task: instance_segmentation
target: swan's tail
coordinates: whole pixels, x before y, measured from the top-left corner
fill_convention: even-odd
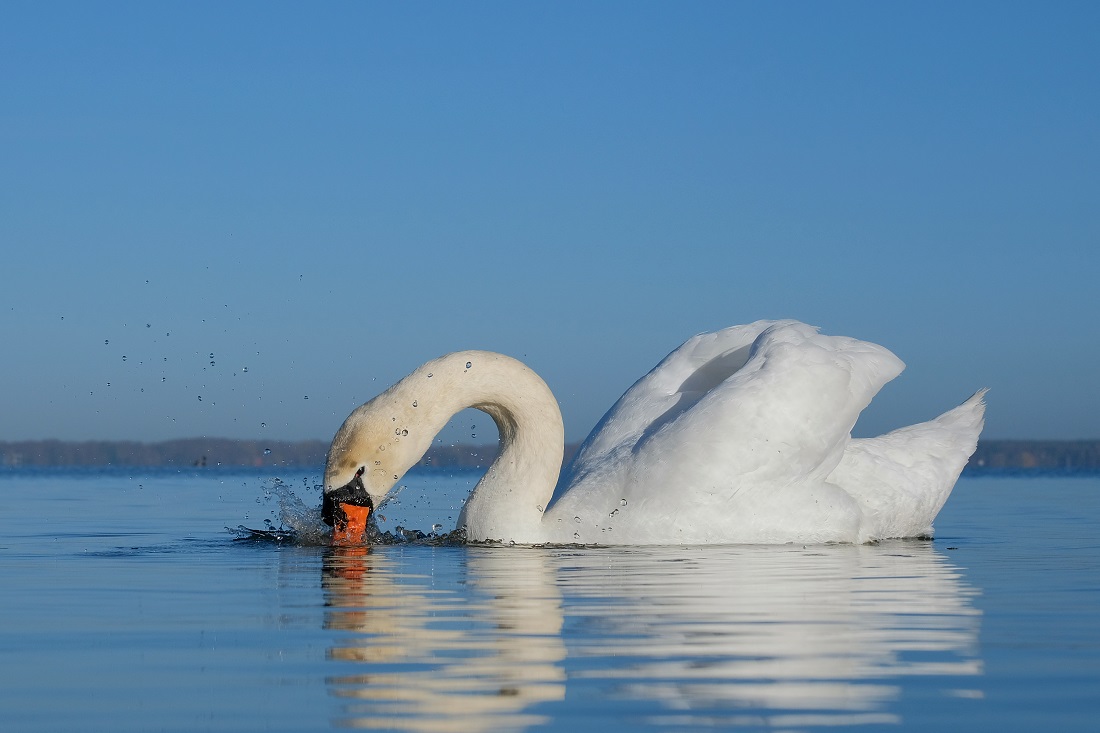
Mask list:
[[[842,488],[856,499],[865,513],[860,541],[894,537],[931,536],[933,522],[974,450],[984,423],[986,389],[981,389],[962,404],[931,421],[907,427],[871,439],[853,439],[846,448],[843,458],[828,480]]]

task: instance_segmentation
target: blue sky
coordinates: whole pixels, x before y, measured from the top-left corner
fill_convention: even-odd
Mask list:
[[[792,317],[891,347],[909,368],[882,392],[856,431],[865,435],[933,417],[983,386],[991,387],[986,438],[1100,438],[1096,280],[1100,272],[1100,7],[1092,3],[181,3],[129,3],[6,3],[0,13],[0,439],[329,438],[350,410],[427,359],[461,347],[499,350],[527,361],[559,395],[570,439],[580,439],[624,389],[690,334],[762,318]]]

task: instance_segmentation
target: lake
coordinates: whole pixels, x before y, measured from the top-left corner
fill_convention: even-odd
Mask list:
[[[409,543],[345,549],[250,538],[226,528],[278,526],[281,512],[293,523],[319,506],[319,471],[10,470],[0,474],[0,731],[316,731],[349,728],[403,731],[682,730],[809,731],[866,730],[1096,730],[1100,720],[1100,477],[963,477],[936,523],[936,540],[890,541],[868,546],[580,547],[541,548]],[[410,474],[398,499],[380,510],[379,529],[451,527],[477,473],[433,471]]]

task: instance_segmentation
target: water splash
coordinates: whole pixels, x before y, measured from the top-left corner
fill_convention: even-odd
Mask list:
[[[332,531],[321,519],[321,509],[319,505],[314,507],[309,506],[296,495],[291,487],[276,476],[263,485],[264,499],[269,502],[274,501],[278,504],[274,511],[279,521],[279,527],[272,530],[275,534],[292,534],[294,543],[302,545],[322,545],[331,543]]]
[[[271,513],[278,518],[278,526],[269,519],[264,520],[265,529],[255,529],[240,525],[235,528],[227,528],[235,540],[265,542],[303,546],[327,546],[332,542],[332,528],[326,525],[321,518],[321,506],[308,506],[288,484],[277,476],[263,484],[263,496],[256,499],[258,503],[275,502],[276,506]],[[401,485],[382,501],[371,514],[366,531],[365,542],[370,545],[420,544],[453,546],[467,544],[465,527],[449,532],[441,532],[443,525],[434,523],[430,532],[398,526],[392,530],[379,529],[379,521],[385,522],[385,515],[380,511],[387,506],[399,504],[399,496],[406,487]],[[308,480],[304,480],[306,490],[321,492],[321,485],[310,486]]]
[[[298,535],[292,531],[278,528],[270,529],[259,529],[249,528],[243,525],[239,525],[235,528],[226,528],[229,532],[235,535],[234,539],[240,541],[272,542],[280,544],[298,544]]]
[[[399,525],[392,531],[380,532],[376,524],[372,522],[368,524],[366,536],[367,542],[371,545],[390,545],[411,544],[437,546],[455,546],[468,544],[465,528],[460,528],[447,533],[439,533],[435,531],[428,533],[415,529],[407,529]],[[433,530],[437,527],[442,525],[433,525]]]

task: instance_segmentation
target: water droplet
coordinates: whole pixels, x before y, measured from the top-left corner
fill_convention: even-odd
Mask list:
[[[619,509],[614,509],[614,510],[610,512],[609,516],[612,517],[613,517],[619,513]]]
[[[305,401],[306,400],[310,399],[309,398],[308,395],[304,396]]]
[[[400,477],[399,476],[398,474],[394,474],[394,480],[396,480]]]
[[[419,407],[418,406],[418,403],[415,399],[412,403],[412,407],[415,408]]]
[[[378,447],[380,451],[385,451],[385,445],[382,445]]]
[[[123,362],[124,361],[128,360],[127,359],[127,358],[124,354],[122,357]]]
[[[627,506],[628,503],[626,499],[624,498],[620,500],[620,506],[624,506],[623,507]]]
[[[151,324],[147,323],[146,326],[146,328],[151,328]]]
[[[262,427],[260,428],[266,428],[266,424],[265,422],[261,422],[260,426]]]
[[[428,373],[427,376],[427,378],[431,378],[433,377],[433,373]]]
[[[432,531],[434,532],[438,532],[443,528],[443,524],[437,523],[432,525]]]
[[[200,394],[199,396],[197,396],[198,401],[202,401],[202,398]]]
[[[272,452],[270,448],[266,448],[263,450],[263,454],[266,455],[270,455],[271,453]]]
[[[472,362],[467,362],[466,365],[466,369],[468,369],[472,368]]]
[[[244,366],[242,370],[243,372],[247,373],[248,371],[248,367],[246,366]]]
[[[109,345],[109,340],[105,339],[104,343],[105,345]]]
[[[403,436],[407,436],[409,433],[410,432],[406,429],[403,429],[401,432],[402,437]]]
[[[543,513],[544,511],[544,507],[541,505],[537,505],[537,508],[538,512]]]
[[[162,375],[162,382],[165,382],[166,381],[166,377],[163,377]]]
[[[580,536],[579,532],[575,532],[573,536],[574,540],[580,541]]]
[[[580,523],[581,521],[580,517],[575,515],[574,520],[576,523]]]

